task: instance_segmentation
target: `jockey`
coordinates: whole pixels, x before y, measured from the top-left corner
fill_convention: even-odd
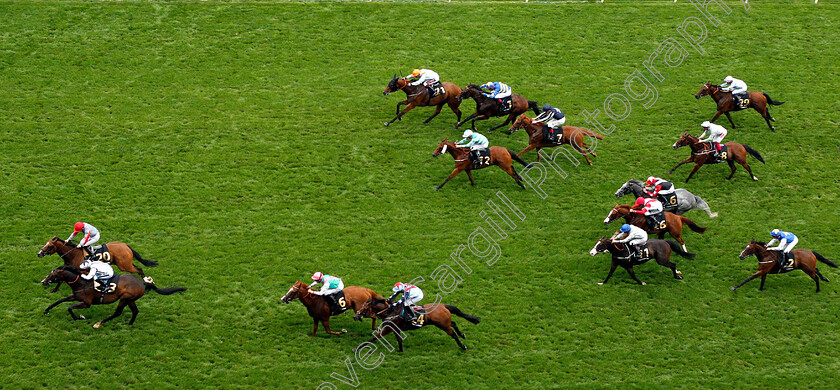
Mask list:
[[[435,72],[431,70],[427,69],[414,69],[411,75],[405,77],[406,79],[411,78],[417,78],[417,80],[408,85],[414,86],[423,84],[424,86],[429,87],[433,84],[440,81],[439,75]]]
[[[328,299],[333,294],[341,291],[345,288],[343,282],[340,278],[333,276],[324,274],[320,272],[315,272],[311,278],[314,282],[309,285],[310,288],[319,283],[323,283],[320,291],[311,291],[311,294],[323,296]]]
[[[663,213],[663,208],[662,204],[659,200],[652,198],[647,198],[637,197],[635,204],[631,208],[631,212],[645,215],[647,217],[653,217]],[[658,229],[658,226],[648,226],[652,230]]]
[[[542,107],[542,113],[535,118],[534,117],[534,122],[545,122],[547,126],[553,129],[556,129],[565,124],[566,119],[564,113],[560,110],[547,104]]]
[[[114,276],[114,270],[109,264],[99,261],[86,260],[78,267],[81,269],[87,269],[89,270],[88,274],[82,274],[81,278],[88,280],[94,279],[94,286],[97,291],[103,292],[107,290],[107,281]]]
[[[702,134],[698,137],[700,138],[704,137],[709,132],[709,137],[705,139],[700,139],[700,142],[710,142],[717,154],[721,151],[721,142],[728,132],[723,126],[717,125],[712,123],[708,121],[704,121],[701,126],[704,130]]]
[[[491,98],[498,99],[500,100],[511,96],[511,88],[507,85],[503,83],[499,82],[488,82],[478,87],[484,89],[492,89],[492,92],[488,93],[485,93],[485,95]]]
[[[402,297],[396,302],[392,306],[402,305],[402,309],[400,313],[404,315],[406,307],[411,308],[424,297],[422,290],[418,287],[407,283],[397,282],[392,289],[394,293],[388,298],[388,302],[390,302],[398,295],[402,293]]]
[[[634,255],[641,259],[640,252],[640,246],[646,243],[648,239],[648,234],[642,229],[636,226],[627,224],[623,224],[618,232],[613,236],[612,241],[614,243],[626,243],[630,252],[631,257]],[[623,233],[625,238],[620,239],[616,238]]]
[[[657,177],[651,176],[646,179],[644,191],[649,195],[657,199],[666,199],[670,199],[675,192],[674,186],[672,182]]]
[[[99,240],[100,236],[99,230],[87,223],[81,222],[76,222],[74,225],[74,230],[73,232],[66,241],[71,241],[79,232],[83,232],[84,237],[82,238],[80,242],[77,246],[77,248],[82,248],[87,254],[88,257],[91,253],[89,247],[89,246]]]
[[[462,135],[463,139],[457,142],[455,146],[463,148],[470,147],[470,156],[472,161],[477,161],[477,151],[486,149],[489,147],[489,143],[488,139],[484,136],[476,132],[469,130],[465,130]]]
[[[789,270],[790,268],[785,260],[787,256],[792,250],[798,242],[798,238],[793,233],[781,231],[779,229],[775,229],[770,233],[773,238],[770,242],[767,243],[767,250],[778,251],[779,262],[781,267]],[[778,242],[778,245],[774,247],[770,246]]]
[[[733,96],[739,99],[747,98],[746,92],[748,87],[744,81],[735,78],[731,76],[726,76],[724,80],[724,84],[722,84],[720,90],[726,92],[731,92]],[[736,103],[740,103],[738,100]]]

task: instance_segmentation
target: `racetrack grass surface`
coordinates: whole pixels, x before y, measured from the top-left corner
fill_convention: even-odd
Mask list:
[[[440,5],[392,4],[112,3],[0,3],[0,95],[3,234],[0,262],[0,341],[7,351],[0,365],[4,388],[315,388],[324,380],[349,389],[329,373],[348,375],[344,361],[370,333],[370,322],[356,323],[346,314],[332,319],[332,329],[348,328],[347,335],[308,337],[312,324],[302,304],[281,305],[279,299],[293,283],[321,270],[388,296],[392,284],[423,276],[427,303],[439,289],[429,275],[455,251],[479,225],[490,230],[479,213],[500,189],[526,216],[500,245],[503,254],[492,267],[465,251],[464,259],[474,271],[444,302],[483,319],[477,326],[458,319],[468,350],[462,353],[450,338],[434,327],[409,333],[403,354],[388,353],[377,370],[354,369],[363,388],[834,388],[840,363],[836,280],[816,295],[813,282],[802,271],[769,276],[763,292],[755,280],[734,293],[728,289],[756,270],[756,259],[736,259],[752,236],[766,241],[772,228],[794,231],[800,245],[839,263],[837,91],[840,8],[835,4],[753,4],[748,13],[736,1],[720,27],[709,27],[703,57],[692,50],[679,67],[660,66],[659,100],[647,110],[634,100],[630,116],[621,123],[600,119],[619,128],[598,144],[594,167],[557,160],[569,177],[550,173],[543,186],[549,199],[520,188],[497,167],[476,172],[474,189],[463,173],[435,192],[454,165],[450,156],[430,157],[441,138],[460,139],[448,108],[428,125],[421,125],[432,109],[419,107],[386,129],[403,92],[384,98],[381,92],[393,74],[425,66],[458,85],[500,80],[530,99],[562,108],[570,125],[584,125],[581,110],[602,109],[605,96],[623,92],[624,79],[667,37],[684,42],[675,29],[688,16],[702,16],[689,4]],[[786,105],[771,108],[778,130],[771,133],[755,111],[738,112],[726,140],[750,144],[768,163],[747,159],[760,181],[754,183],[740,166],[730,182],[726,165],[704,166],[686,186],[689,165],[666,177],[707,200],[719,219],[694,210],[686,215],[709,231],[683,235],[696,260],[675,259],[686,279],[676,282],[668,270],[652,263],[636,267],[640,287],[620,268],[606,285],[598,286],[610,267],[608,255],[588,256],[597,238],[619,228],[601,223],[616,200],[612,194],[625,180],[663,174],[690,153],[670,148],[683,131],[700,134],[699,123],[715,114],[712,100],[692,98],[704,81],[718,81],[730,73]],[[60,260],[34,255],[53,234],[65,238],[76,220],[88,221],[102,230],[102,241],[124,241],[161,266],[145,269],[161,287],[186,286],[186,293],[163,297],[151,292],[140,300],[138,322],[128,327],[129,312],[95,331],[89,325],[113,312],[115,305],[80,310],[89,320],[72,322],[64,304],[45,317],[41,311],[70,290],[50,295],[37,284]],[[489,141],[517,152],[527,145],[522,132],[509,137],[494,131]],[[837,280],[840,271],[818,264],[825,276]],[[502,120],[478,122],[480,131]],[[465,118],[474,106],[462,103]]]

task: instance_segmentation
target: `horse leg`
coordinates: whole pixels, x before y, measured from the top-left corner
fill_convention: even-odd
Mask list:
[[[503,123],[497,126],[493,127],[491,127],[488,131],[488,132],[492,132],[492,131],[504,126],[508,125],[514,119],[514,115],[512,114],[508,116],[508,117]]]
[[[820,269],[815,268],[815,273],[822,281],[826,282],[830,282],[830,280],[822,275],[819,270]]]
[[[536,144],[529,144],[526,148],[519,153],[518,152],[517,156],[521,156],[529,151],[534,149],[535,147],[536,149]],[[539,157],[538,158],[539,160]]]
[[[457,122],[454,128],[456,130],[457,130],[459,126],[472,119],[479,115],[478,112],[474,112],[474,113],[470,115],[462,121]],[[459,117],[460,119],[460,114]]]
[[[343,329],[339,332],[335,332],[331,331],[329,323],[329,318],[328,316],[326,320],[321,320],[322,324],[324,325],[325,329],[328,334],[339,335],[346,333],[348,331],[345,329]]]
[[[694,168],[687,178],[686,177],[685,183],[689,183],[688,182],[693,175],[697,172],[702,165],[700,164],[695,163],[695,167]]]
[[[110,316],[94,324],[93,327],[94,329],[98,329],[101,325],[121,315],[125,306],[127,305],[127,301],[122,299],[119,302],[117,307],[114,313]]]
[[[139,310],[136,305],[135,301],[130,301],[128,304],[132,312],[132,316],[130,320],[129,325],[133,325],[139,312]]]
[[[684,160],[679,163],[673,168],[668,172],[668,174],[672,174],[676,169],[682,165],[692,161],[694,160],[694,157],[692,156]]]
[[[466,170],[466,172],[470,180],[472,186],[476,186],[475,185],[471,171],[472,170]]]
[[[375,315],[372,319],[372,328],[370,329],[375,330],[376,328],[376,318]]]
[[[724,113],[730,122],[733,129],[736,127],[731,117],[729,112],[728,111]]]
[[[449,108],[456,114],[457,118],[456,123],[460,122],[461,117],[462,113],[459,108],[459,104],[455,101],[449,101],[448,104]]]
[[[588,153],[584,151],[580,145],[584,143],[583,142],[582,140],[583,136],[579,134],[578,135],[578,140],[570,143],[581,155],[583,155],[588,164],[591,166],[593,165],[591,161],[588,156]]]
[[[714,116],[710,121],[710,122],[714,123],[720,116],[723,112],[719,110],[718,110]]]
[[[406,104],[407,104],[407,100],[405,101],[399,102],[396,107],[396,115],[393,119],[389,121],[384,123],[385,126],[388,126],[397,120],[400,119],[400,106]]]
[[[138,267],[133,264],[132,258],[129,258],[127,263],[115,262],[120,270],[127,272],[139,274],[141,278],[145,278],[145,275],[141,268]]]
[[[480,115],[480,116],[473,118],[471,124],[471,128],[473,131],[477,131],[477,130],[475,126],[475,122],[478,120],[486,120],[490,118],[489,116],[484,115]]]
[[[761,272],[763,271],[759,270],[739,284],[730,288],[733,291],[742,286],[748,282],[760,276],[765,275],[766,275],[766,272]]]
[[[751,177],[754,181],[758,181],[758,179],[752,172],[750,167],[746,161],[746,158],[744,158],[744,162],[738,162],[747,170]]]
[[[456,321],[451,321],[451,325],[452,327],[455,331],[457,335],[461,338],[466,339],[465,335],[462,333],[455,322]]]
[[[727,162],[731,170],[731,174],[727,177],[727,180],[731,180],[734,175],[736,171],[736,168],[733,160],[727,160]]]
[[[766,274],[765,274],[761,276],[760,286],[759,290],[763,290],[766,278]]]
[[[54,289],[49,291],[50,293],[54,293],[58,291],[60,286],[63,282],[64,281],[59,281],[56,285]]]
[[[618,265],[616,261],[613,260],[611,266],[610,270],[607,276],[604,280],[604,281],[598,283],[598,285],[602,285],[604,284],[610,279]]]
[[[809,269],[805,268],[802,268],[803,272],[804,272],[815,281],[816,285],[816,293],[820,292],[820,280],[817,276],[814,270]]]
[[[633,268],[632,264],[631,266],[624,267],[630,275],[632,279],[636,281],[638,284],[642,285],[646,285],[646,283],[641,281],[637,278],[633,269]]]
[[[434,113],[428,118],[424,121],[421,123],[425,124],[429,123],[432,119],[440,113],[443,106],[444,102],[442,102],[436,106],[436,109]]]
[[[319,321],[318,319],[313,317],[313,319],[314,325],[312,335],[311,333],[310,337],[314,337],[316,334],[318,327]]]
[[[775,127],[770,123],[771,120],[775,122],[775,118],[774,120],[769,114],[769,106],[765,105],[764,109],[760,111],[758,107],[754,107],[754,108],[765,120],[767,124],[771,131],[775,131]]]
[[[456,167],[448,178],[439,186],[435,187],[435,190],[439,190],[441,188],[450,180],[463,170],[463,168]]]
[[[662,266],[666,267],[672,270],[672,273],[675,279],[679,280],[683,280],[682,273],[678,270],[676,268],[676,264],[671,262],[669,258],[659,258],[657,255],[656,259],[657,263]]]
[[[397,113],[396,117],[391,120],[392,121],[385,122],[385,126],[389,126],[392,123],[397,120],[401,121],[401,117],[416,106],[414,103],[409,103],[402,111]]]
[[[515,179],[516,183],[523,189],[527,188],[522,183],[519,176],[516,172],[512,165],[508,165],[507,167],[502,167],[500,164],[499,167],[505,171],[511,176]]]
[[[82,320],[87,319],[82,315],[77,315],[72,311],[75,309],[81,309],[88,308],[91,306],[90,305],[84,302],[79,302],[79,303],[72,305],[68,308],[68,310],[73,320]]]
[[[46,315],[50,312],[51,309],[60,304],[64,302],[71,301],[75,300],[75,295],[71,295],[69,296],[61,299],[52,304],[46,308],[43,314]]]

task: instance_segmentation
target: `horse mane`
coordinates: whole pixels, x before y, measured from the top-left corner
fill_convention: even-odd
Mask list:
[[[63,265],[56,268],[58,269],[78,274],[82,273],[81,268],[70,265]]]
[[[641,181],[634,179],[629,179],[626,184],[633,184],[637,185],[642,186],[642,181]]]
[[[758,245],[766,248],[766,242],[761,241],[757,241],[754,243]]]

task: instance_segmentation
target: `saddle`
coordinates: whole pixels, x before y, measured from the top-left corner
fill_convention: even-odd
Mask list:
[[[795,262],[793,253],[785,253],[781,251],[778,251],[777,259],[779,266],[779,273],[785,273],[794,270],[794,264]]]
[[[338,292],[324,297],[326,301],[330,307],[331,316],[336,315],[342,313],[350,308],[345,299],[344,291],[340,291]]]
[[[426,311],[424,307],[420,306],[413,306],[410,308],[404,308],[403,313],[403,318],[407,323],[416,328],[422,327],[425,323]]]
[[[474,168],[483,168],[489,166],[491,163],[491,153],[488,147],[487,149],[471,150],[470,153],[470,157],[473,164]]]
[[[119,281],[120,274],[116,274],[109,279],[103,281],[94,279],[94,288],[96,291],[101,293],[100,299],[100,303],[103,302],[106,294],[112,294],[116,291]]]
[[[111,256],[106,244],[101,245],[93,246],[88,247],[91,254],[85,258],[93,260],[101,261],[107,263],[111,263]]]
[[[637,265],[642,264],[650,260],[651,258],[647,243],[639,246],[639,252],[635,253],[630,249],[630,245],[626,244],[622,244],[623,248],[620,255],[629,262],[633,265]]]
[[[678,203],[676,193],[673,193],[665,195],[657,195],[657,199],[662,203],[664,211],[670,211],[675,209],[678,207]]]
[[[544,135],[544,139],[549,142],[553,143],[558,144],[562,143],[562,139],[563,133],[562,127],[555,129],[543,124],[542,130]]]
[[[739,94],[732,94],[733,103],[735,108],[735,111],[739,111],[748,108],[750,101],[748,92],[744,92]]]
[[[496,99],[498,106],[498,110],[500,115],[502,115],[509,114],[512,110],[512,96],[508,96],[510,97],[500,98],[502,99]]]
[[[721,148],[720,153],[713,149],[711,150],[712,158],[709,164],[715,164],[723,162],[727,160],[728,154],[728,149],[725,144],[721,144]]]
[[[427,86],[427,91],[430,97],[430,99],[438,96],[445,93],[445,90],[441,82],[440,83],[439,81],[432,84],[428,87]]]
[[[655,230],[664,229],[667,227],[666,218],[664,211],[663,212],[648,216],[646,216],[646,221],[650,230]]]

